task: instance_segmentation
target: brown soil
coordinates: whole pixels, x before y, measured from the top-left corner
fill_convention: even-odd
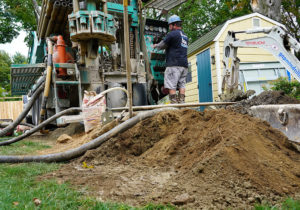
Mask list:
[[[139,206],[150,202],[155,203],[172,203],[187,209],[214,208],[219,209],[230,208],[249,208],[257,202],[268,202],[273,203],[290,196],[300,199],[300,154],[293,150],[286,137],[276,130],[270,127],[269,124],[249,116],[226,110],[211,110],[203,112],[199,112],[189,109],[174,111],[166,111],[143,121],[127,131],[111,139],[97,149],[89,151],[82,157],[62,167],[59,171],[45,176],[46,178],[55,177],[61,182],[68,181],[79,188],[89,186],[89,192],[100,200],[107,201],[123,202],[132,205]],[[94,135],[99,135],[99,128],[93,131]],[[82,137],[72,136],[74,141]],[[83,161],[89,167],[83,167]]]
[[[265,91],[258,95],[259,96],[254,96],[252,99],[248,100],[244,100],[237,102],[237,104],[230,106],[227,107],[227,109],[235,111],[244,114],[252,114],[248,112],[251,110],[249,108],[252,106],[260,105],[275,104],[300,104],[300,100],[298,100],[294,98],[292,98],[287,95],[282,91]]]

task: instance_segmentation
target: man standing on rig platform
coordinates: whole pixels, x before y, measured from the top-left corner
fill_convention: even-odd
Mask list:
[[[166,36],[160,43],[154,45],[153,47],[159,49],[166,49],[166,68],[164,76],[164,87],[169,90],[169,98],[172,104],[177,103],[185,103],[185,90],[186,78],[188,71],[187,48],[188,50],[188,37],[184,33],[181,28],[182,28],[182,22],[179,16],[173,15],[168,19],[169,28],[170,32]],[[176,93],[176,89],[179,89],[179,93],[177,97]]]

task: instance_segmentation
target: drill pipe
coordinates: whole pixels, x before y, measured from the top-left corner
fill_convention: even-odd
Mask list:
[[[47,28],[48,25],[50,20],[53,7],[55,1],[53,0],[49,0],[47,5],[47,9],[46,10],[44,19],[41,26],[41,31],[40,36],[41,38],[45,37],[45,35]]]
[[[69,4],[67,10],[65,13],[65,15],[63,19],[62,23],[60,27],[60,32],[63,33],[64,33],[64,32],[67,27],[67,30],[69,30],[68,19],[68,15],[72,13],[73,10],[71,6],[70,8]]]
[[[78,0],[73,0],[73,12],[75,13],[79,11],[79,7]]]
[[[53,7],[52,13],[51,14],[51,18],[48,25],[45,35],[47,38],[52,32],[53,34],[54,29],[53,31],[55,25],[55,21],[57,17],[58,12],[59,14],[61,3],[58,1],[56,1]]]
[[[38,25],[37,30],[38,36],[40,36],[41,24],[42,20],[43,22],[45,8],[46,4],[45,5],[45,0],[43,0],[41,8],[42,8],[41,11],[40,18],[38,22]]]
[[[54,33],[60,33],[60,29],[61,25],[64,25],[65,23],[63,21],[65,15],[67,10],[67,3],[63,2],[61,4],[61,8],[56,19],[55,20]]]

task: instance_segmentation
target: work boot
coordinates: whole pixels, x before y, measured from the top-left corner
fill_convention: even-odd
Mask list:
[[[171,104],[177,104],[177,95],[175,94],[171,94],[173,95],[169,94],[169,99]]]
[[[184,104],[185,102],[185,94],[180,94],[179,92],[177,102],[180,104]]]

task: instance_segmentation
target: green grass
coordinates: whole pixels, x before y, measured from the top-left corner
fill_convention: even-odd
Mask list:
[[[21,141],[7,146],[0,147],[0,154],[3,155],[25,155],[34,153],[35,151],[45,149],[50,148],[50,146],[37,142],[25,141]]]
[[[288,198],[288,199],[284,201],[281,205],[277,205],[273,206],[269,205],[256,205],[255,208],[257,210],[299,210],[300,208],[300,201],[295,200],[291,198]]]
[[[25,163],[23,164],[0,164],[0,209],[8,210],[13,209],[60,209],[58,210],[65,209],[69,210],[76,209],[82,209],[109,210],[113,209],[120,210],[134,210],[138,209],[149,210],[171,210],[176,208],[172,206],[153,205],[151,204],[141,208],[137,208],[122,204],[108,203],[102,203],[93,198],[86,197],[82,193],[72,189],[68,183],[58,184],[55,179],[50,179],[41,181],[37,181],[37,176],[57,170],[62,164],[51,163],[53,164],[45,163]],[[8,146],[0,147],[0,155],[26,155],[34,153],[37,150],[49,148],[49,146],[37,142],[23,141]],[[35,206],[33,199],[38,198],[41,202],[40,206]]]
[[[14,137],[7,136],[3,136],[5,137],[0,137],[0,142],[8,140]]]
[[[85,197],[82,193],[76,191],[70,188],[69,184],[59,184],[54,180],[35,181],[37,176],[43,174],[53,171],[59,168],[60,164],[32,163],[27,163],[25,164],[1,164],[0,167],[0,209],[10,209],[14,208],[23,209],[35,209],[36,207],[33,201],[34,198],[38,198],[42,202],[39,209],[89,209],[115,209],[124,210],[139,209],[122,204],[104,203],[97,202],[95,199]],[[174,207],[149,205],[141,209],[147,210],[162,209],[174,209]],[[15,201],[19,204],[17,206],[13,205]]]

